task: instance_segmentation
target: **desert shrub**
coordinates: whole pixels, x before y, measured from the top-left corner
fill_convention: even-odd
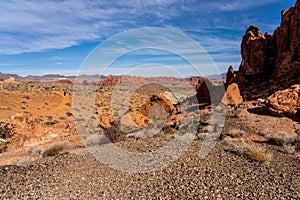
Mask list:
[[[169,135],[170,134],[174,134],[175,131],[174,130],[171,126],[164,126],[162,129],[162,130],[164,133]]]
[[[36,144],[34,144],[30,145],[27,149],[27,155],[28,153],[31,157],[38,158],[42,156],[44,150],[40,145]]]
[[[109,141],[104,135],[94,134],[90,134],[92,135],[88,135],[84,140],[85,145],[88,146],[95,146],[109,143]]]
[[[9,142],[0,142],[0,153],[2,153],[6,151],[8,147]]]
[[[289,135],[285,133],[280,133],[275,135],[269,134],[271,133],[268,133],[264,134],[267,140],[267,142],[273,144],[281,146],[294,144],[298,142],[299,141],[299,137],[298,136],[292,137]]]
[[[27,156],[23,156],[25,157],[20,157],[15,159],[15,160],[12,161],[13,166],[14,165],[26,167],[26,168],[32,166],[35,159],[31,158],[33,157]]]
[[[107,129],[104,130],[104,135],[113,143],[125,140],[126,136],[126,132],[125,134],[117,125],[113,125],[111,128]]]
[[[261,163],[270,162],[272,158],[271,154],[265,151],[266,150],[260,147],[253,146],[253,147],[247,150],[245,155],[246,155],[247,158],[254,161]]]
[[[61,117],[60,115],[59,120],[65,120],[66,118],[62,116]]]
[[[49,121],[53,119],[53,117],[51,116],[47,116],[47,117]]]
[[[52,121],[50,121],[43,123],[47,126],[52,126],[58,123],[58,121],[56,120]]]
[[[272,155],[263,148],[254,143],[250,142],[238,142],[234,143],[231,143],[231,144],[234,148],[233,152],[234,151],[237,155],[239,155],[243,156],[250,160],[260,163],[266,163],[271,161],[272,159]]]
[[[15,129],[13,125],[13,124],[8,123],[3,121],[0,121],[0,138],[2,139],[6,139],[12,137],[14,134]]]
[[[52,156],[56,156],[57,155],[61,152],[66,151],[70,146],[68,142],[58,142],[53,144],[49,147],[50,148],[45,149],[42,154],[42,157]]]
[[[70,117],[74,115],[70,112],[66,112],[66,116]]]

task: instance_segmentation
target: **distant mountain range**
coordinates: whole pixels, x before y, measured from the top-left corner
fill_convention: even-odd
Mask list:
[[[77,76],[66,76],[57,74],[41,75],[43,76],[30,75],[23,77],[16,74],[4,74],[0,72],[0,79],[6,79],[11,78],[9,77],[15,78],[16,81],[23,82],[28,82],[32,81],[41,82],[49,82],[61,80],[67,80],[74,81],[76,77],[77,82],[78,81],[82,81],[86,80],[91,81],[91,82],[100,80],[106,78],[105,76],[99,75],[82,75],[75,77]]]
[[[66,76],[57,74],[41,75],[43,76],[30,75],[23,77],[16,74],[5,74],[0,72],[0,79],[7,79],[11,77],[15,79],[16,81],[21,82],[29,82],[33,81],[40,82],[49,82],[61,80],[66,80],[75,81],[75,79],[80,82],[86,80],[87,80],[90,82],[96,82],[100,80],[102,80],[106,78],[106,76],[100,75],[90,75],[70,76]],[[223,74],[215,75],[210,75],[205,78],[212,79],[226,78],[226,73],[221,73]]]

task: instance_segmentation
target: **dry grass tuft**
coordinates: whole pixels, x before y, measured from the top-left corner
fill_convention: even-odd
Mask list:
[[[256,144],[252,142],[236,142],[231,144],[234,148],[234,150],[233,150],[236,154],[241,155],[245,157],[250,160],[260,163],[267,163],[271,161],[272,159],[272,154],[266,151],[265,148],[261,147]]]
[[[114,125],[109,129],[104,130],[104,135],[113,143],[119,142],[120,141],[124,141],[126,138],[126,133],[125,133],[116,125]]]
[[[104,135],[94,134],[90,134],[92,135],[88,135],[84,140],[85,145],[88,146],[98,146],[100,145],[109,143],[109,141]]]
[[[254,147],[252,148],[247,150],[245,156],[249,159],[257,162],[262,163],[270,162],[272,159],[272,155],[269,153],[265,151],[266,150],[260,147]]]
[[[25,156],[23,157],[16,158],[14,161],[13,159],[12,163],[13,165],[27,167],[25,168],[32,166],[34,161],[36,160],[29,156]]]
[[[42,155],[44,151],[44,150],[40,145],[36,144],[34,144],[30,145],[27,149],[27,154],[28,154],[32,157],[36,158],[40,158]]]
[[[265,133],[267,134],[264,134],[268,142],[272,144],[283,146],[288,145],[292,145],[298,142],[299,138],[298,136],[293,137],[285,133],[279,133],[275,135],[271,135],[270,133]]]
[[[67,150],[68,148],[69,150],[70,144],[67,142],[58,142],[53,144],[48,148],[43,151],[42,156],[43,157],[51,156],[55,156],[62,152]]]

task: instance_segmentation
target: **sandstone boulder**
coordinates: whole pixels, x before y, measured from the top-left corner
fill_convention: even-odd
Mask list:
[[[241,95],[240,96],[240,91],[238,85],[235,83],[233,83],[228,86],[225,94],[223,100],[222,98],[222,103],[226,105],[235,106],[239,105],[243,103],[243,99]]]
[[[111,128],[115,121],[114,117],[110,115],[108,116],[100,116],[99,119],[99,124],[102,128],[106,129]]]
[[[279,116],[285,115],[290,116],[292,116],[296,114],[300,111],[300,84],[296,85],[294,85],[288,89],[279,91],[276,92],[266,99],[266,100],[263,107],[274,115]]]

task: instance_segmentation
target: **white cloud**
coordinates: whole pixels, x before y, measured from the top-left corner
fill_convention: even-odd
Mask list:
[[[123,25],[127,25],[126,29],[137,25],[139,16],[146,15],[152,16],[153,19],[160,21],[171,17],[177,14],[169,7],[177,2],[172,0],[162,1],[148,1],[134,0],[126,1],[126,3],[106,1],[89,1],[81,0],[51,1],[47,0],[43,1],[34,1],[25,0],[23,1],[2,1],[0,8],[0,28],[1,36],[7,41],[0,41],[0,54],[14,54],[28,52],[37,52],[49,49],[60,49],[78,44],[85,41],[91,41],[100,40],[113,34],[123,30]]]
[[[217,1],[200,1],[192,0],[188,1],[180,0],[158,0],[146,1],[142,0],[110,1],[76,0],[66,0],[62,1],[54,0],[46,0],[42,1],[34,0],[28,0],[18,1],[8,0],[0,2],[0,54],[15,54],[27,52],[38,52],[51,49],[61,49],[80,44],[86,41],[100,41],[116,33],[133,28],[145,26],[157,26],[168,27],[173,26],[174,28],[186,30],[191,25],[190,29],[195,29],[207,26],[205,20],[217,19],[217,16],[204,14],[214,12],[243,10],[257,6],[262,6],[276,0],[254,1],[233,0]],[[199,24],[178,25],[176,21],[171,22],[178,17],[183,17],[196,12],[207,17],[203,17],[204,21],[200,19]],[[212,28],[220,28],[224,24],[223,28],[227,28],[231,25],[239,29],[244,22],[237,22],[236,25],[226,23],[226,19],[220,18],[220,21],[214,24],[207,24]],[[212,38],[210,41],[214,42]]]

